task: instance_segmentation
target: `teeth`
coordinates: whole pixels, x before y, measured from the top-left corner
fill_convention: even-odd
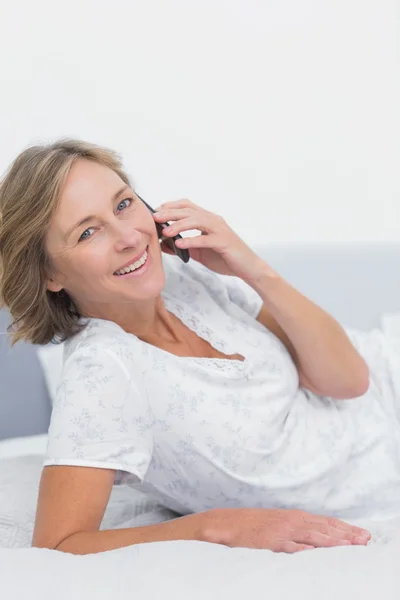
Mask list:
[[[141,258],[137,261],[128,266],[115,272],[114,274],[117,275],[122,275],[133,271],[137,269],[143,265],[146,262],[147,258],[147,251],[145,251]]]

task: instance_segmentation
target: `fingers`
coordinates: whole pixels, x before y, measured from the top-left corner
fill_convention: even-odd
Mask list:
[[[197,235],[195,236],[182,238],[175,241],[175,243],[179,248],[190,249],[195,248],[193,249],[210,248],[210,241],[209,236],[205,235]]]
[[[208,247],[211,243],[211,238],[204,239],[204,235],[218,234],[218,238],[213,241],[227,245],[227,236],[231,231],[222,217],[195,206],[190,201],[182,200],[161,205],[162,211],[157,210],[153,215],[154,220],[159,223],[169,223],[165,228],[163,225],[163,235],[167,237],[173,237],[186,231],[198,230],[201,235],[179,240],[178,246],[183,249]],[[173,205],[173,208],[168,208],[169,205]],[[218,250],[214,246],[213,250]]]
[[[160,222],[172,221],[174,220],[181,219],[193,216],[194,212],[191,208],[182,207],[182,208],[167,209],[163,208],[163,209],[154,213],[153,214],[154,219]]]
[[[365,537],[356,536],[351,532],[319,524],[298,531],[293,537],[293,540],[299,543],[303,543],[313,545],[317,547],[327,547],[347,545],[367,545],[368,541]]]
[[[192,209],[179,209],[175,210],[168,210],[154,213],[153,216],[154,220],[159,223],[169,223],[168,227],[163,227],[163,235],[170,237],[173,237],[185,231],[199,230],[205,233],[211,232],[212,228],[212,222],[208,219],[206,214],[192,211]],[[171,224],[170,221],[174,221]]]
[[[163,234],[172,237],[184,231],[200,230],[206,233],[211,233],[211,227],[209,227],[206,220],[199,221],[198,217],[189,217],[175,222],[167,227],[163,227]],[[168,222],[171,218],[167,218]]]
[[[364,537],[368,540],[372,538],[370,532],[359,527],[351,525],[340,520],[330,517],[326,517],[327,524],[331,527],[336,528],[342,531],[347,531],[352,534],[356,537]]]
[[[370,532],[359,527],[351,525],[336,518],[310,514],[306,513],[302,513],[302,519],[303,523],[317,528],[319,532],[328,535],[335,537],[340,536],[344,539],[348,539],[353,543],[367,543],[371,538]]]
[[[297,543],[309,545],[316,547],[326,547],[345,546],[349,546],[353,544],[350,540],[328,534],[325,534],[315,530],[309,529],[311,530],[305,530],[293,534],[293,540]]]
[[[198,206],[194,204],[194,203],[187,199],[181,199],[179,200],[166,202],[162,204],[154,210],[158,211],[171,208],[185,208],[189,207],[194,208]]]
[[[348,525],[344,523],[339,522],[339,524],[332,525],[327,522],[325,525],[321,524],[320,532],[332,537],[336,537],[347,540],[354,544],[366,545],[371,538],[371,534],[368,532],[360,528]]]
[[[280,541],[273,550],[275,552],[281,552],[290,554],[300,552],[306,550],[311,550],[315,549],[315,546],[288,541]]]

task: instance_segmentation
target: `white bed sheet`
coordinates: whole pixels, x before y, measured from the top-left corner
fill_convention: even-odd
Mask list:
[[[44,455],[46,451],[48,434],[39,434],[31,436],[12,438],[0,441],[0,459],[22,456],[39,455]]]
[[[42,549],[0,550],[1,596],[6,600],[89,600],[93,598],[97,600],[131,600],[136,597],[142,600],[201,600],[244,600],[242,598],[284,600],[303,598],[310,600],[352,600],[357,597],[366,600],[398,600],[400,595],[399,558],[400,545],[392,543],[382,547],[345,547],[307,551],[293,555],[275,554],[267,550],[235,549],[198,542],[177,541],[143,544],[103,553],[80,556]]]

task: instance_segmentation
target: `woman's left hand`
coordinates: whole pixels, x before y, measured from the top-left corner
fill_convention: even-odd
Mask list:
[[[219,274],[236,276],[248,282],[259,279],[262,275],[273,270],[231,229],[223,218],[196,205],[187,199],[163,203],[152,216],[159,223],[174,221],[169,227],[163,229],[163,234],[167,237],[173,237],[185,231],[192,230],[200,230],[200,235],[179,239],[175,242],[178,247],[188,249],[192,258],[211,270]],[[163,251],[172,254],[168,247],[161,244]]]

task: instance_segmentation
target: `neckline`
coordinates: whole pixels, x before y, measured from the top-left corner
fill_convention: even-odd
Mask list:
[[[249,363],[249,359],[246,352],[241,351],[241,348],[228,352],[222,346],[218,347],[213,338],[211,330],[205,325],[203,320],[196,313],[193,321],[193,316],[187,314],[188,307],[187,303],[181,300],[177,300],[174,295],[164,289],[162,293],[167,309],[173,313],[175,317],[179,319],[186,327],[200,338],[209,343],[213,349],[226,354],[242,354],[243,360],[237,359],[214,357],[181,356],[171,353],[156,346],[151,346],[178,359],[188,360],[202,364],[215,364],[221,367],[225,365],[231,365],[242,370],[248,367]],[[199,320],[204,327],[193,326],[194,322],[198,324]],[[182,306],[182,310],[178,309]],[[178,316],[175,312],[179,312]]]
[[[89,321],[99,322],[104,326],[115,328],[132,337],[143,346],[165,354],[178,361],[184,360],[194,362],[203,365],[215,365],[221,368],[226,365],[232,368],[241,371],[246,370],[249,366],[249,360],[248,353],[241,351],[241,348],[226,352],[226,348],[220,347],[216,344],[211,331],[199,315],[191,311],[186,302],[175,298],[175,296],[164,289],[161,293],[165,302],[167,309],[194,333],[200,338],[206,341],[216,350],[225,354],[241,354],[245,360],[227,358],[211,357],[181,356],[142,340],[135,334],[126,331],[119,325],[115,321],[93,317],[89,317]],[[194,322],[197,326],[193,327]],[[200,321],[200,327],[198,326]]]

